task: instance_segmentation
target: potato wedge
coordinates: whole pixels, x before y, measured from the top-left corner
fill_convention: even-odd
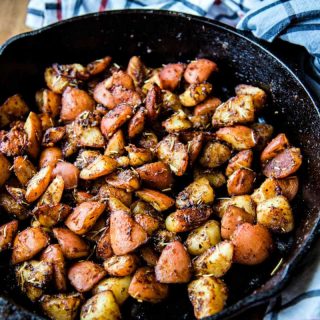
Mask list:
[[[136,192],[136,195],[141,199],[149,203],[152,207],[161,212],[166,210],[172,207],[175,203],[174,199],[173,199],[162,193],[154,190],[144,188]]]
[[[91,62],[86,66],[86,71],[92,76],[99,74],[106,70],[107,68],[110,64],[112,60],[112,57],[108,56],[105,57]]]
[[[42,89],[38,91],[37,91],[35,96],[36,102],[41,113],[48,114],[48,115],[53,118],[57,117],[59,115],[61,106],[61,96],[58,94],[48,89]]]
[[[63,159],[62,151],[60,148],[56,147],[49,147],[44,149],[43,149],[40,155],[39,163],[39,167],[42,168],[48,166],[50,166],[54,168],[58,162],[59,161]],[[36,172],[34,169],[34,173]]]
[[[125,152],[125,146],[126,144],[124,135],[122,130],[120,129],[113,134],[113,135],[108,141],[104,154],[110,157],[117,157],[123,155]]]
[[[200,207],[195,207],[180,209],[174,212],[167,216],[165,223],[167,230],[174,232],[183,232],[192,230],[198,227],[208,220],[211,215],[213,211],[210,206],[198,206]]]
[[[200,164],[204,167],[207,168],[215,168],[221,165],[227,161],[231,156],[231,150],[226,146],[218,142],[208,142],[205,146],[202,152],[202,154],[199,160]]]
[[[132,254],[127,254],[118,256],[115,255],[105,260],[103,264],[104,268],[107,272],[109,275],[114,276],[121,277],[131,275],[137,269],[138,265],[138,258],[136,255]]]
[[[113,159],[108,156],[104,155],[101,155],[85,168],[81,170],[80,174],[80,178],[86,180],[92,180],[102,176],[107,175],[114,171],[117,167],[117,162]]]
[[[243,150],[239,152],[236,155],[230,159],[228,165],[226,169],[226,176],[230,176],[237,170],[244,167],[247,168],[251,168],[251,167],[253,160],[253,154],[252,150]]]
[[[52,177],[61,176],[64,181],[64,188],[67,189],[73,189],[77,187],[78,183],[79,175],[79,171],[77,167],[70,163],[65,161],[58,161],[52,173]]]
[[[32,213],[36,220],[41,225],[45,227],[50,228],[61,222],[68,216],[71,211],[72,210],[70,206],[65,204],[60,203],[55,205],[51,205],[47,204],[35,207]]]
[[[284,150],[289,147],[289,142],[285,134],[282,133],[277,135],[274,139],[272,139],[262,152],[260,158],[261,162],[265,162],[274,158],[275,157]]]
[[[138,56],[132,56],[129,61],[128,63],[127,70],[126,70],[128,75],[132,78],[135,85],[136,86],[141,86],[143,83],[146,77],[147,73],[147,69],[146,67]]]
[[[141,107],[130,120],[128,124],[128,135],[130,139],[132,139],[143,132],[145,126],[146,118],[146,109],[142,107]]]
[[[159,283],[156,278],[155,274],[152,268],[148,267],[142,267],[137,270],[133,277],[128,290],[130,296],[139,301],[144,301],[152,303],[158,303],[165,299],[168,295],[168,289],[169,289],[167,284]]]
[[[132,193],[128,192],[127,192],[123,189],[114,187],[108,184],[103,184],[100,188],[98,193],[100,201],[105,201],[112,197],[116,198],[121,201],[124,205],[128,207],[131,205],[132,201]]]
[[[65,228],[54,228],[53,233],[59,244],[64,255],[67,259],[74,259],[81,258],[85,257],[89,255],[89,247],[83,239],[74,233],[70,230]]]
[[[101,154],[100,152],[96,150],[91,150],[83,149],[79,151],[78,155],[74,164],[79,170],[81,170],[88,166],[98,158]]]
[[[11,165],[8,159],[1,153],[0,154],[0,187],[9,179],[10,175],[10,171]]]
[[[221,277],[226,274],[231,267],[233,258],[234,247],[232,242],[225,240],[208,249],[202,254],[193,261],[193,265],[195,272],[197,276],[213,276],[217,278]]]
[[[65,127],[52,127],[48,129],[44,133],[42,141],[42,146],[48,147],[52,147],[60,141],[61,141],[64,136],[66,131]]]
[[[242,167],[233,172],[229,177],[227,183],[228,194],[232,196],[239,195],[244,195],[250,193],[251,193],[256,176],[255,172],[248,168],[246,168]]]
[[[205,169],[198,167],[197,166],[194,170],[193,177],[196,180],[201,178],[205,178],[209,181],[210,185],[214,188],[218,188],[222,186],[226,183],[226,179],[224,175],[221,171],[214,169]]]
[[[28,117],[26,120],[24,127],[27,137],[27,145],[26,150],[29,155],[33,158],[37,157],[40,151],[40,147],[42,136],[42,127],[41,122],[38,116],[34,112],[30,112]]]
[[[154,83],[153,83],[148,91],[145,102],[146,111],[147,119],[148,119],[152,122],[153,122],[158,118],[161,108],[161,104],[162,100],[161,91],[158,85]]]
[[[88,232],[93,226],[97,220],[104,211],[106,209],[106,205],[102,203],[93,201],[87,201],[89,202],[84,202],[77,206],[73,211],[67,218],[65,221],[65,224],[70,230],[79,235],[82,235]]]
[[[199,255],[203,253],[208,249],[221,241],[220,230],[220,223],[214,220],[210,220],[201,226],[190,232],[186,240],[185,244],[189,254],[194,255]]]
[[[16,234],[18,231],[18,223],[17,219],[12,221],[5,224],[0,227],[0,252],[4,251],[11,248]]]
[[[23,203],[20,203],[10,195],[6,193],[1,193],[0,196],[0,206],[5,212],[19,220],[24,220],[29,217],[28,213],[27,208]]]
[[[200,83],[207,80],[213,72],[217,71],[218,69],[217,64],[212,61],[208,59],[201,58],[193,61],[189,63],[184,73],[184,78],[188,83],[193,84]]]
[[[17,234],[14,240],[13,245],[13,250],[11,260],[12,264],[17,264],[31,259],[32,258],[49,244],[50,238],[48,234],[40,228],[30,227],[26,229]]]
[[[36,169],[32,163],[26,158],[28,157],[19,156],[14,159],[13,168],[13,170],[16,176],[22,185],[27,185],[27,184],[32,177],[36,174]]]
[[[96,253],[97,257],[101,259],[106,260],[114,255],[111,245],[110,231],[109,227],[103,227],[102,230],[104,230],[104,231],[98,241],[97,240]]]
[[[212,277],[204,276],[192,281],[189,285],[188,290],[189,298],[194,308],[194,313],[196,318],[200,319],[211,316],[215,314],[221,312],[225,305],[228,295],[228,291],[227,287],[223,281],[219,279]]]
[[[64,181],[62,177],[60,176],[56,176],[52,181],[45,192],[44,193],[41,197],[37,204],[37,206],[48,205],[57,205],[60,203],[64,189]]]
[[[211,92],[212,90],[212,85],[209,83],[204,83],[206,82],[202,83],[198,83],[192,84],[181,94],[179,96],[180,101],[183,106],[188,107],[193,107],[197,105],[199,103],[205,100]]]
[[[140,188],[140,183],[138,175],[134,171],[127,169],[129,170],[122,170],[111,174],[106,177],[106,182],[112,186],[118,188],[126,190],[127,192],[131,192],[136,190]]]
[[[185,69],[185,65],[180,63],[176,63],[174,64],[168,64],[163,67],[159,73],[160,83],[161,90],[162,89],[168,90],[170,91],[174,91],[178,86],[180,82]]]

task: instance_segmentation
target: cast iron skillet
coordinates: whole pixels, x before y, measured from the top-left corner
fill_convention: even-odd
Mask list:
[[[285,131],[293,145],[301,147],[304,158],[304,165],[300,172],[301,186],[299,195],[294,204],[297,224],[294,234],[276,238],[277,250],[272,259],[261,267],[251,267],[236,266],[228,275],[226,280],[230,288],[229,306],[222,312],[210,319],[226,319],[253,305],[267,300],[279,293],[287,282],[296,264],[308,250],[320,224],[319,209],[320,179],[320,118],[314,101],[300,80],[279,60],[258,43],[231,28],[208,19],[172,12],[132,10],[128,11],[114,11],[88,15],[61,22],[40,30],[17,36],[7,42],[0,50],[0,101],[17,92],[22,93],[30,105],[34,105],[34,91],[43,86],[43,74],[44,68],[54,62],[65,63],[79,62],[84,63],[106,55],[112,55],[117,62],[126,63],[131,55],[140,55],[147,65],[156,66],[162,63],[184,61],[198,57],[207,57],[217,62],[221,70],[216,81],[223,89],[217,93],[223,98],[230,96],[235,84],[248,83],[259,86],[268,91],[270,99],[269,105],[265,110],[264,118],[275,127],[276,131]],[[185,293],[178,285],[172,290],[170,299],[165,303],[153,306],[129,301],[124,308],[124,317],[130,319],[193,319],[192,309]],[[11,319],[42,319],[39,310],[24,299],[14,285],[11,269],[6,262],[7,258],[2,256],[0,265],[1,269],[1,279],[0,318]],[[283,262],[273,277],[269,275],[282,256]]]

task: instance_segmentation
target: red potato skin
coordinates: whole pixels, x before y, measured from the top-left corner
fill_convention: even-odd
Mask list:
[[[273,158],[289,146],[289,142],[285,134],[282,133],[278,135],[272,140],[269,143],[262,152],[260,158],[262,162],[265,162]]]
[[[14,240],[13,247],[12,258],[11,260],[12,264],[17,264],[29,260],[33,257],[43,249],[49,244],[50,238],[47,233],[40,228],[30,227],[17,234]]]
[[[192,267],[191,260],[187,251],[183,245],[179,241],[175,241],[168,244],[163,250],[155,268],[156,277],[159,282],[164,283],[186,283],[190,281],[192,274]]]
[[[89,96],[87,92],[76,88],[67,87],[63,93],[62,98],[62,106],[61,110],[60,115],[61,120],[66,121],[66,122],[75,120],[76,117],[84,111],[93,111],[95,104],[94,100]]]
[[[218,98],[214,97],[212,97],[205,100],[205,101],[197,105],[194,109],[194,114],[195,116],[210,115],[212,116],[217,107],[223,102]]]
[[[128,253],[134,250],[141,245],[147,241],[148,236],[145,230],[126,213],[121,211],[117,211],[112,213],[110,219],[110,234],[111,244],[113,251],[116,255],[123,255]]]
[[[110,231],[109,227],[102,235],[100,239],[98,240],[96,250],[97,257],[102,259],[105,260],[109,258],[114,255],[111,244]]]
[[[63,178],[64,182],[64,188],[67,189],[72,189],[77,187],[80,173],[78,168],[72,164],[68,162],[63,161],[59,161],[53,170],[52,177],[53,178],[59,175]]]
[[[18,221],[16,220],[14,220],[10,222],[5,224],[0,227],[0,252],[11,248],[14,238],[18,230]]]
[[[142,133],[143,130],[145,125],[146,117],[146,112],[145,108],[140,108],[137,112],[130,120],[128,124],[128,135],[130,139],[132,139],[141,133]]]
[[[49,165],[53,167],[54,168],[58,162],[58,161],[63,159],[62,151],[60,148],[54,147],[50,147],[43,149],[43,150],[40,155],[39,166],[41,168],[42,168]]]
[[[100,103],[101,104],[110,110],[115,108],[116,106],[115,100],[112,94],[106,87],[105,82],[106,84],[105,80],[96,85],[93,92],[93,96],[96,102]]]
[[[174,91],[178,86],[181,80],[183,73],[185,69],[185,65],[180,63],[175,63],[177,64],[169,64],[163,67],[160,72],[159,74],[160,82],[161,89],[169,90],[170,91]]]
[[[147,118],[152,122],[154,122],[158,117],[160,113],[161,98],[161,91],[159,87],[155,84],[154,83],[149,91],[148,91],[145,104],[147,112]]]
[[[79,292],[86,292],[91,290],[94,286],[96,284],[106,275],[106,271],[101,266],[90,261],[81,261],[76,263],[72,265],[68,271],[68,278],[73,287]]]
[[[184,78],[188,83],[192,84],[201,83],[207,80],[211,74],[213,72],[218,70],[216,63],[207,59],[199,59],[194,61],[189,64],[188,65],[184,73]]]
[[[106,138],[110,138],[120,127],[132,117],[133,113],[133,109],[130,105],[126,104],[120,104],[110,111],[102,118],[101,125],[101,131]]]

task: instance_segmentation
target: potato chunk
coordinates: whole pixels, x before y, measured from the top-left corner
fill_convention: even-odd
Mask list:
[[[5,212],[19,220],[24,220],[29,217],[28,212],[28,211],[26,207],[23,203],[20,203],[10,195],[6,193],[1,193],[0,196],[0,206]]]
[[[176,112],[170,117],[165,120],[162,124],[162,125],[168,133],[173,133],[187,130],[191,128],[192,126],[192,122],[188,119],[187,114],[181,109]]]
[[[137,190],[136,194],[139,198],[149,203],[154,208],[158,211],[164,211],[170,208],[174,205],[175,201],[173,199],[162,193],[154,190],[148,189],[142,189],[138,191]]]
[[[231,195],[242,195],[250,193],[252,190],[254,181],[255,181],[256,176],[255,172],[250,169],[246,168],[239,168],[230,175],[228,179],[227,184],[228,194]]]
[[[235,87],[236,96],[237,95],[247,95],[252,97],[253,103],[256,111],[257,111],[261,110],[264,106],[266,102],[267,98],[267,96],[265,91],[257,87],[250,85],[244,84],[240,84]]]
[[[104,261],[103,265],[105,269],[109,275],[114,276],[120,277],[127,276],[131,274],[137,269],[138,265],[138,258],[136,255],[132,254],[124,254],[126,255],[117,256],[113,256],[109,258]]]
[[[229,160],[228,167],[227,165],[226,171],[226,175],[229,176],[230,176],[237,170],[244,167],[247,168],[251,168],[251,167],[253,160],[253,154],[252,150],[242,150]]]
[[[278,134],[273,140],[272,139],[262,152],[260,158],[262,162],[265,162],[275,157],[289,146],[289,142],[285,134],[281,133],[282,134]]]
[[[199,84],[192,84],[181,94],[179,96],[180,101],[183,106],[188,107],[193,107],[197,105],[199,103],[205,100],[211,92],[212,90],[212,85],[209,83],[201,83]]]
[[[12,221],[5,224],[0,227],[0,252],[11,248],[15,236],[18,230],[18,223],[17,219]]]
[[[36,170],[34,166],[26,157],[19,156],[14,159],[13,169],[16,176],[22,185],[26,185],[31,178],[36,174]]]
[[[177,63],[173,64],[168,64],[164,66],[161,70],[159,74],[160,81],[160,85],[161,89],[169,90],[170,91],[174,91],[178,86],[181,80],[185,67],[185,65],[180,63]]]
[[[189,83],[200,83],[207,80],[212,73],[213,72],[218,70],[217,64],[208,59],[201,58],[193,61],[189,63],[184,73],[184,79]]]
[[[140,188],[140,183],[138,174],[135,171],[127,169],[129,170],[121,170],[108,175],[106,178],[106,182],[112,186],[118,188],[126,190],[127,192],[131,192],[136,190]]]
[[[221,165],[227,161],[230,158],[231,154],[231,150],[226,146],[218,142],[208,142],[205,146],[203,150],[202,154],[199,160],[200,164],[204,167],[209,168],[215,168]]]
[[[9,161],[1,152],[0,154],[0,187],[7,181],[10,176],[10,168],[11,166]]]

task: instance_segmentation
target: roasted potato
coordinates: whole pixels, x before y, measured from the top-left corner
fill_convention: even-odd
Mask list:
[[[251,167],[253,160],[253,154],[252,150],[248,149],[250,150],[243,150],[239,152],[233,157],[230,159],[228,165],[226,169],[226,176],[230,176],[237,170],[243,168],[251,168]]]
[[[27,137],[27,143],[26,150],[29,155],[33,158],[37,157],[40,151],[40,147],[42,136],[42,127],[41,122],[38,116],[34,112],[30,112],[28,117],[24,125],[24,129],[26,133]]]
[[[138,145],[144,148],[149,149],[152,151],[154,151],[155,150],[158,143],[158,138],[154,132],[150,131],[144,131],[140,137],[138,141]]]
[[[222,186],[226,183],[226,179],[224,175],[221,171],[214,169],[205,169],[198,167],[194,168],[193,177],[196,181],[197,180],[201,178],[205,178],[209,181],[210,185],[214,188],[218,188]]]
[[[112,186],[118,188],[126,190],[128,192],[132,192],[139,189],[140,187],[140,182],[138,174],[134,171],[129,169],[127,170],[121,170],[108,175],[106,178],[106,182]]]
[[[184,79],[189,83],[200,83],[207,80],[211,74],[213,72],[218,70],[217,64],[208,59],[201,58],[193,61],[189,63],[184,73]]]
[[[108,141],[104,154],[108,156],[113,158],[116,157],[123,155],[125,151],[125,138],[122,130],[120,129],[117,131],[116,131]]]
[[[35,207],[32,213],[36,220],[39,224],[45,227],[50,228],[61,222],[68,216],[71,211],[72,210],[70,206],[65,204],[60,203],[55,205],[51,205],[47,204]]]
[[[161,108],[161,104],[162,100],[161,91],[158,85],[154,83],[153,83],[147,93],[145,103],[147,119],[148,119],[152,122],[153,122],[158,118]]]
[[[205,146],[199,161],[202,166],[206,168],[215,168],[221,165],[227,161],[231,156],[231,150],[226,146],[225,145],[218,142],[208,142]]]
[[[114,253],[113,252],[111,245],[110,231],[109,227],[104,227],[103,226],[102,231],[104,231],[97,242],[96,249],[96,253],[97,257],[103,259],[103,260],[107,260],[108,258],[112,257]],[[99,229],[98,232],[100,231]]]
[[[180,109],[171,116],[164,121],[163,120],[162,125],[168,133],[173,133],[187,130],[191,128],[192,127],[192,123],[188,118],[187,114],[181,109]]]
[[[120,211],[128,214],[131,215],[131,213],[130,208],[129,208],[121,201],[117,198],[113,197],[109,197],[108,202],[108,208],[110,212],[111,213]]]
[[[121,201],[124,205],[128,207],[131,205],[132,201],[132,193],[128,192],[127,192],[123,189],[114,187],[108,184],[103,184],[100,188],[98,194],[99,198],[101,201],[105,201],[112,197],[116,198]]]
[[[196,83],[192,84],[181,94],[179,96],[180,101],[183,106],[188,107],[193,107],[197,105],[199,103],[205,100],[211,92],[212,90],[212,85],[209,83],[204,83],[206,82],[202,83]]]
[[[161,89],[169,90],[170,91],[174,91],[178,86],[181,80],[185,67],[185,65],[180,63],[175,63],[177,64],[168,64],[163,67],[159,73],[160,85]]]
[[[147,69],[140,58],[141,57],[136,56],[132,56],[134,57],[131,57],[128,63],[127,70],[128,75],[132,78],[135,85],[136,86],[141,86],[143,83],[146,77],[147,73]]]
[[[51,147],[52,147],[60,141],[64,136],[66,131],[65,127],[52,127],[48,129],[44,133],[42,141],[42,146]]]
[[[43,132],[50,128],[54,127],[55,126],[55,122],[53,118],[51,117],[46,113],[42,113],[37,115],[41,123],[42,130]]]
[[[107,57],[90,62],[86,67],[86,71],[92,76],[102,73],[110,64],[112,60],[113,59],[109,56],[105,56]]]
[[[173,232],[163,229],[164,230],[159,230],[153,235],[152,240],[153,248],[159,253],[161,253],[166,246],[167,245],[172,242],[177,241],[182,241],[180,237],[180,236]]]
[[[10,171],[11,165],[8,159],[1,153],[0,154],[0,187],[9,179],[10,175]]]
[[[240,195],[244,195],[250,193],[252,190],[254,181],[255,181],[256,176],[255,172],[248,168],[242,167],[233,172],[229,177],[227,183],[228,194],[231,196]]]
[[[143,246],[145,247],[141,247],[139,251],[141,258],[145,261],[147,265],[152,267],[156,266],[157,262],[159,258],[158,254],[150,247],[148,246]]]
[[[255,123],[251,125],[251,127],[254,131],[256,139],[256,144],[255,148],[260,151],[260,150],[264,149],[267,144],[269,141],[273,133],[273,126],[269,125],[271,124],[259,123]]]
[[[29,217],[28,216],[28,211],[26,206],[22,203],[20,203],[10,195],[6,193],[1,193],[0,196],[0,206],[4,211],[10,215],[11,215],[19,220],[24,220]]]
[[[14,238],[18,230],[18,222],[17,220],[13,220],[5,224],[0,227],[0,252],[4,251],[11,248],[13,243]]]
[[[244,84],[240,84],[235,87],[236,96],[237,95],[247,95],[252,97],[252,100],[256,111],[257,111],[261,110],[264,106],[266,102],[267,98],[266,92],[263,90],[257,87],[250,85]]]
[[[108,156],[104,155],[102,155],[98,157],[91,163],[88,166],[81,170],[80,174],[80,178],[86,180],[92,180],[97,178],[103,176],[107,175],[114,171],[117,167],[117,162],[113,159]]]
[[[145,126],[146,120],[146,109],[142,107],[141,107],[129,121],[128,126],[128,135],[130,139],[132,139],[143,132]]]
[[[135,167],[140,166],[144,164],[152,161],[153,156],[151,151],[147,149],[143,148],[139,148],[132,144],[130,144],[125,148],[128,153],[129,163],[130,161],[130,166]]]
[[[239,196],[234,196],[230,198],[228,198],[220,199],[217,205],[217,211],[218,215],[222,218],[226,211],[229,205],[232,205],[242,209],[253,216],[254,218],[256,215],[256,207],[255,203],[252,198],[248,195],[243,195]]]
[[[78,183],[79,176],[79,172],[78,168],[74,165],[68,162],[64,161],[58,161],[52,172],[52,177],[61,176],[64,181],[64,188],[67,189],[73,189],[77,187]]]
[[[14,159],[13,168],[13,170],[20,183],[23,185],[27,185],[27,184],[32,177],[36,174],[36,169],[32,163],[25,157],[19,156]]]
[[[261,162],[265,162],[274,158],[275,157],[289,146],[289,142],[285,134],[281,133],[282,134],[278,134],[273,140],[272,139],[262,152],[260,156]]]
[[[115,255],[109,258],[104,261],[103,265],[105,269],[109,275],[114,276],[121,277],[130,275],[137,269],[138,265],[138,258],[136,255],[132,254],[127,254],[118,256]]]
[[[162,193],[154,190],[148,189],[142,189],[138,191],[137,190],[136,194],[139,198],[147,202],[158,211],[164,211],[172,207],[175,203],[173,199]]]
[[[170,91],[166,90],[162,90],[162,107],[164,110],[165,111],[177,111],[181,109],[182,107],[178,96]]]
[[[299,181],[297,176],[292,176],[282,179],[277,179],[277,182],[281,189],[283,195],[290,201],[295,197],[298,191],[299,185]]]
[[[61,106],[61,96],[58,94],[48,89],[42,89],[38,91],[37,90],[35,97],[37,105],[41,113],[47,114],[53,118],[57,117],[59,115]]]
[[[64,189],[64,181],[62,177],[60,176],[56,176],[52,181],[44,193],[41,197],[37,204],[37,206],[48,205],[53,205],[51,206],[57,205],[60,203]]]
[[[193,132],[191,133],[185,132],[183,133],[182,134],[182,140],[187,143],[187,147],[189,158],[190,167],[191,166],[193,166],[198,158],[202,149],[202,148],[204,141],[204,134],[201,132]]]
[[[39,163],[39,167],[42,168],[48,166],[50,166],[54,168],[59,161],[63,159],[62,151],[60,148],[56,147],[50,147],[43,149],[40,155]]]

